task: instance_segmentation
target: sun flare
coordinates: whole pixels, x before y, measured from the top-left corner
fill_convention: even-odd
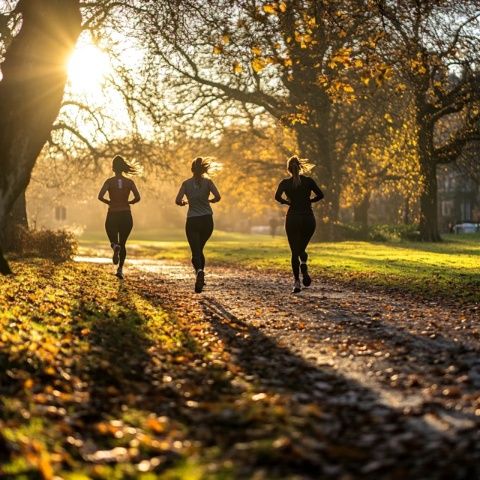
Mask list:
[[[91,93],[95,90],[99,89],[109,70],[110,66],[108,55],[93,45],[79,45],[73,53],[69,60],[67,68],[70,83],[74,91],[85,93]]]

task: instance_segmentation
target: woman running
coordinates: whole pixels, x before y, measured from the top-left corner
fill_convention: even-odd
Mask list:
[[[106,180],[99,193],[98,199],[109,206],[105,224],[105,228],[113,250],[113,263],[118,266],[116,274],[118,278],[123,279],[123,267],[126,256],[126,243],[133,226],[133,222],[130,205],[140,202],[140,195],[135,184],[132,179],[125,177],[124,174],[134,174],[138,173],[137,168],[127,163],[123,157],[117,155],[113,160],[112,166],[115,176]],[[109,194],[109,199],[104,198],[107,191]],[[133,193],[133,199],[129,201],[130,193]]]
[[[191,169],[193,176],[182,183],[176,198],[176,204],[180,206],[189,205],[186,222],[186,234],[192,255],[192,263],[196,273],[195,290],[196,294],[202,292],[205,283],[204,277],[205,258],[203,252],[204,247],[211,235],[214,227],[213,218],[213,213],[210,203],[215,203],[220,201],[221,197],[215,185],[211,179],[205,177],[211,168],[212,164],[208,159],[198,157],[192,162]],[[214,198],[209,198],[211,193]],[[188,202],[184,200],[185,195]]]
[[[285,227],[291,252],[291,262],[294,279],[293,293],[301,292],[300,278],[299,274],[301,269],[303,285],[307,287],[311,285],[312,280],[308,272],[306,249],[316,227],[316,223],[311,204],[322,199],[324,195],[313,179],[302,174],[310,172],[313,166],[305,160],[301,160],[296,156],[292,156],[287,163],[287,169],[291,176],[281,181],[275,195],[275,200],[282,204],[289,205],[286,220]],[[311,198],[312,191],[315,195]]]

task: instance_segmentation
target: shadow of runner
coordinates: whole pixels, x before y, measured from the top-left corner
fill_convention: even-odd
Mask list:
[[[354,300],[330,298],[326,295],[310,293],[299,299],[302,312],[310,318],[302,332],[302,337],[308,342],[320,342],[325,351],[363,359],[364,366],[367,362],[377,381],[381,380],[390,387],[414,391],[429,390],[423,392],[424,401],[436,409],[435,402],[449,404],[445,409],[455,416],[480,427],[480,417],[473,413],[477,407],[479,382],[480,350],[472,328],[463,330],[461,318],[443,331],[442,318],[436,318],[428,311],[424,312],[425,318],[421,318],[421,311],[401,308],[397,311],[387,309],[392,304],[362,303],[362,299]],[[459,405],[464,407],[461,411]]]
[[[288,348],[279,345],[256,328],[240,320],[211,298],[205,296],[201,301],[203,312],[232,355],[232,360],[240,366],[249,380],[257,384],[259,389],[269,395],[280,395],[296,427],[283,446],[283,455],[277,459],[277,473],[292,471],[314,478],[337,478],[343,474],[350,474],[354,478],[472,479],[480,476],[480,451],[473,434],[463,439],[453,439],[430,427],[421,420],[407,417],[400,412],[381,403],[372,391],[358,383],[347,379],[328,367],[320,368],[291,353]],[[257,461],[261,464],[269,461],[258,454]]]
[[[303,346],[314,357],[336,356],[344,366],[348,363],[357,363],[360,377],[369,374],[374,378],[374,383],[382,382],[399,393],[406,393],[410,396],[409,403],[423,409],[423,413],[438,411],[442,419],[431,418],[436,423],[448,423],[455,428],[465,429],[467,425],[476,425],[480,431],[480,417],[474,413],[478,406],[478,389],[480,385],[480,350],[478,346],[478,330],[473,311],[470,319],[450,307],[441,311],[439,306],[432,308],[428,305],[417,304],[399,297],[363,295],[360,291],[339,289],[327,284],[326,288],[308,290],[295,297],[280,294],[277,281],[259,276],[252,275],[247,278],[243,275],[241,298],[233,303],[233,296],[223,291],[215,292],[215,296],[242,312],[242,303],[265,312],[264,329],[271,330],[275,337],[293,336],[288,325],[301,324],[301,329],[296,330],[296,343]],[[317,354],[311,345],[318,349]]]

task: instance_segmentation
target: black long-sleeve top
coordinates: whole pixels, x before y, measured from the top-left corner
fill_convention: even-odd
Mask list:
[[[317,202],[324,198],[324,195],[314,180],[310,177],[300,175],[300,185],[294,187],[293,178],[288,178],[281,181],[277,189],[275,196],[275,200],[282,204],[289,205],[287,215],[308,214],[313,214],[312,203]],[[311,196],[312,191],[316,195],[312,198]]]

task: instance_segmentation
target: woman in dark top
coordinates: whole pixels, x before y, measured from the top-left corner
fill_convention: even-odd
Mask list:
[[[116,274],[118,278],[123,279],[123,267],[126,256],[126,243],[129,235],[133,227],[133,222],[130,205],[134,204],[140,201],[140,195],[135,184],[131,179],[124,176],[124,174],[133,174],[137,173],[137,169],[129,164],[121,156],[117,156],[113,159],[112,166],[115,176],[106,180],[99,193],[98,199],[109,206],[105,224],[106,231],[113,250],[113,263],[118,266]],[[134,198],[129,201],[130,193],[133,193]],[[108,201],[105,196],[108,191],[109,197]]]
[[[289,207],[286,217],[285,227],[291,252],[291,262],[294,279],[293,293],[301,292],[300,277],[300,269],[302,273],[303,286],[309,287],[312,281],[308,271],[306,249],[316,227],[316,223],[311,204],[322,199],[324,195],[313,179],[302,174],[310,171],[312,167],[307,161],[301,160],[296,156],[292,156],[287,163],[287,169],[291,176],[281,181],[275,195],[275,200],[282,204],[288,205]],[[315,194],[312,198],[311,192]]]
[[[176,204],[180,206],[189,205],[186,223],[186,235],[192,254],[192,263],[196,273],[195,290],[196,293],[201,293],[203,289],[205,276],[204,272],[205,262],[205,258],[203,252],[204,247],[211,235],[214,227],[213,220],[213,212],[210,204],[220,201],[221,197],[215,185],[211,179],[203,177],[211,170],[212,163],[207,159],[199,157],[193,161],[191,168],[193,176],[182,183],[176,198]],[[211,192],[214,198],[209,198]],[[189,202],[184,201],[185,196]]]

